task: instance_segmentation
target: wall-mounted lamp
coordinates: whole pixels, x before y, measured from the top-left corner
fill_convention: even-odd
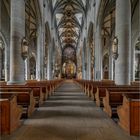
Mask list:
[[[28,55],[29,44],[26,38],[24,37],[21,44],[21,55],[23,59],[23,60],[27,59]]]
[[[112,55],[115,60],[117,60],[119,54],[118,53],[118,38],[116,37],[114,37],[112,45],[112,51],[113,55]]]

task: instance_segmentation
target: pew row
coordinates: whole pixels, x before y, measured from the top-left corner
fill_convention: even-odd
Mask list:
[[[8,91],[12,90],[12,88],[17,90],[15,91],[21,91],[25,89],[26,88],[31,89],[33,91],[33,95],[35,99],[36,105],[36,107],[39,107],[43,102],[43,98],[42,87],[34,85],[29,85],[31,86],[27,85],[29,86],[25,85],[5,85],[1,86],[0,90],[1,92],[4,88],[8,90]]]
[[[130,93],[138,93],[140,92],[139,88],[133,88],[135,89],[131,88],[126,88],[126,89],[124,88],[120,89],[122,88],[117,88],[109,89],[110,88],[106,89],[106,94],[104,98],[103,96],[103,106],[104,106],[103,110],[111,117],[117,117],[117,106],[122,105],[123,99],[122,93],[126,93],[125,92],[132,94]]]
[[[102,107],[103,107],[103,99],[106,95],[106,92],[112,92],[110,91],[114,92],[118,92],[129,91],[138,91],[139,89],[139,87],[137,86],[123,85],[105,85],[103,86],[97,86],[96,92],[95,95],[95,101],[97,106]]]
[[[17,96],[17,104],[21,106],[22,106],[23,110],[22,111],[22,117],[27,118],[31,116],[35,109],[35,100],[33,96],[33,93],[31,92],[27,92],[23,91],[17,92],[17,90],[15,89],[13,89],[7,92],[5,91],[0,93],[0,97],[1,99],[5,98],[9,98],[10,96],[15,95]]]
[[[16,96],[13,94],[11,94],[11,96],[4,98],[0,99],[0,127],[1,125],[0,130],[0,135],[9,134],[10,134],[20,126],[20,120],[22,112],[22,107],[17,105],[17,96]]]
[[[131,135],[140,135],[140,96],[138,92],[137,94],[131,93],[133,94],[128,93],[124,93],[123,96],[123,103],[122,105],[117,107],[117,112],[119,117],[119,121],[118,124]]]

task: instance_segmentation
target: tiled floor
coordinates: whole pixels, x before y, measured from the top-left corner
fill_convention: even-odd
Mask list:
[[[50,97],[42,106],[35,111],[32,117],[24,121],[20,128],[11,135],[9,136],[4,136],[0,139],[2,140],[139,140],[140,137],[138,137],[130,136],[115,123],[98,107],[96,107],[94,102],[89,99],[82,93],[80,88],[76,85],[70,81],[65,83],[56,91],[54,96]]]

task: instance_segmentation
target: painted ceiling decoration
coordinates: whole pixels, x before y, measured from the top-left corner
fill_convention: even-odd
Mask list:
[[[59,41],[60,39],[60,44],[63,50],[68,44],[71,45],[76,49],[77,49],[77,45],[79,40],[80,35],[84,22],[84,18],[86,14],[87,0],[52,0],[53,12],[54,17],[55,15],[55,21],[56,29],[58,36]]]
[[[26,28],[26,36],[29,38],[36,38],[37,34],[36,36],[37,32],[37,24],[38,20],[37,13],[36,8],[37,10],[37,4],[36,6],[35,0],[27,0],[26,3],[25,7],[26,5],[25,12],[26,10],[25,16],[26,14],[25,18],[26,16],[26,26],[25,24]]]
[[[62,55],[62,59],[63,63],[66,62],[72,61],[72,62],[76,63],[76,52],[74,47],[73,49],[73,46],[68,45],[64,47],[66,48],[63,49]]]

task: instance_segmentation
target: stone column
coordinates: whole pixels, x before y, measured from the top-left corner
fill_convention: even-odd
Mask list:
[[[28,80],[30,79],[30,70],[29,57],[27,57],[27,59],[25,61],[25,79]]]
[[[102,53],[101,38],[101,31],[99,26],[98,25],[95,33],[95,53],[94,51],[95,55],[94,53],[95,59],[95,74],[94,72],[95,76],[94,75],[95,79],[94,77],[95,81],[98,81],[102,79]]]
[[[85,44],[85,40],[83,44],[82,55],[82,79],[86,79],[86,66],[85,55],[86,51],[85,53],[85,46],[86,48]]]
[[[45,47],[44,40],[44,27],[43,23],[40,23],[38,28],[38,32],[37,45],[37,56],[36,71],[36,79],[39,80],[39,81],[44,79],[44,55],[45,57],[44,52],[44,45]]]
[[[9,57],[7,50],[8,51],[7,46],[6,45],[5,50],[5,81],[9,81],[9,60],[8,62],[9,58],[8,60]]]
[[[37,56],[36,71],[36,79],[40,81],[40,80],[44,80],[45,79],[44,72],[44,66],[45,62],[44,64],[45,56],[45,18],[44,14],[45,16],[45,11],[43,1],[40,1],[40,13],[41,15],[37,18],[39,18],[38,27],[38,31],[37,46]]]
[[[47,60],[48,58],[47,65],[47,79],[50,80],[52,79],[52,59],[51,61],[52,56],[51,58],[52,52],[52,43],[50,43],[48,49],[48,56]]]
[[[87,80],[91,80],[91,50],[89,44],[87,47]]]
[[[118,54],[119,54],[118,58],[115,63],[115,80],[116,84],[122,85],[129,84],[130,84],[130,80],[131,64],[131,4],[130,0],[116,0],[116,35],[118,38]]]
[[[11,23],[10,40],[10,82],[9,80],[8,84],[23,84],[25,79],[24,68],[24,62],[21,56],[21,42],[23,38],[25,35],[25,0],[11,0]]]
[[[110,54],[109,57],[109,78],[110,80],[114,80],[114,75],[113,75],[115,70],[114,69],[114,61],[112,55],[112,47],[110,47],[109,54]],[[110,46],[111,46],[111,45],[110,44]]]

